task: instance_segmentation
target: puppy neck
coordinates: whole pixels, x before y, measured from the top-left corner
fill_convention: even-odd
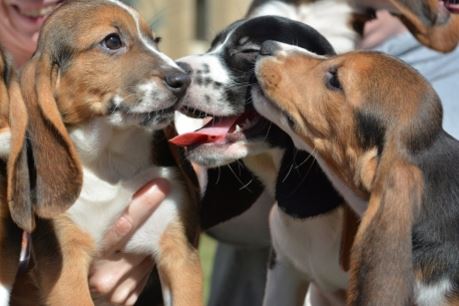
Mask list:
[[[120,127],[116,127],[109,123],[107,119],[103,118],[97,118],[70,128],[70,135],[79,153],[84,168],[90,170],[96,175],[107,181],[114,183],[124,179],[131,177],[152,164],[152,160],[151,151],[153,132],[150,130],[136,126]]]
[[[278,148],[273,148],[256,155],[250,155],[243,159],[244,164],[261,180],[264,185],[268,190],[272,196],[275,196],[275,189],[277,178],[281,165],[281,163],[285,150]]]

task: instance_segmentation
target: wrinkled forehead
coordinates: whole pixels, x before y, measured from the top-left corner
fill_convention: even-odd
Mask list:
[[[311,27],[305,24],[287,19],[282,17],[272,16],[263,16],[243,21],[238,21],[234,23],[218,35],[212,44],[210,51],[214,51],[220,48],[230,48],[249,43],[256,45],[261,45],[264,41],[273,40],[301,47],[318,54],[322,55],[331,54],[336,54],[330,44],[321,34]]]

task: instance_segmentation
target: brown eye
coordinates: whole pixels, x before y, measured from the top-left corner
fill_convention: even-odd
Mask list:
[[[105,37],[101,43],[103,47],[109,50],[114,51],[119,49],[123,47],[123,44],[120,36],[116,33],[112,33]]]
[[[326,87],[332,90],[342,90],[342,86],[339,79],[338,74],[338,72],[337,68],[333,68],[326,72],[325,79]]]

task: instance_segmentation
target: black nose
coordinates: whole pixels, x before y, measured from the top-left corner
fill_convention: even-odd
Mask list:
[[[165,76],[165,80],[166,84],[171,91],[179,98],[183,96],[185,94],[186,90],[189,85],[191,81],[190,74],[179,71],[173,71],[168,73]]]
[[[278,43],[278,42],[272,40],[268,40],[264,42],[261,44],[260,54],[266,56],[274,55],[276,52],[277,51],[281,49]]]
[[[177,65],[184,70],[187,74],[191,74],[193,70],[192,69],[190,65],[184,62],[177,62]]]

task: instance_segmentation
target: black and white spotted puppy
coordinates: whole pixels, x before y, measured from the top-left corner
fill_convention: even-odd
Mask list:
[[[181,111],[189,116],[202,118],[207,124],[195,131],[184,132],[179,118],[176,123],[181,134],[171,141],[176,144],[187,147],[187,158],[207,168],[222,166],[239,159],[263,181],[266,189],[277,201],[270,214],[270,223],[274,253],[269,272],[264,305],[303,305],[309,282],[313,281],[329,298],[339,294],[347,285],[347,276],[339,264],[342,221],[342,199],[335,191],[313,158],[305,152],[296,150],[287,135],[257,114],[251,103],[250,88],[254,81],[254,64],[263,41],[274,40],[297,45],[317,54],[334,54],[333,49],[324,37],[307,25],[280,17],[266,16],[235,22],[217,36],[206,54],[189,56],[180,60],[182,67],[187,65],[192,77],[192,82],[182,102]]]

